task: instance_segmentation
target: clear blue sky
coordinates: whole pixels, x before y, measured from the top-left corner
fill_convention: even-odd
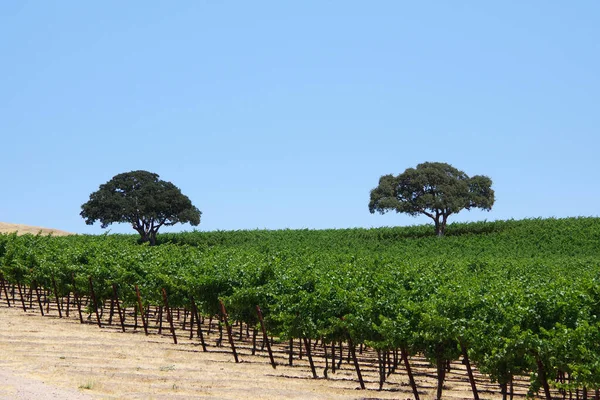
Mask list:
[[[174,1],[4,1],[0,2],[0,127],[3,174],[0,195],[0,221],[51,227],[79,233],[102,233],[99,225],[87,226],[79,215],[80,207],[99,186],[118,173],[140,169],[152,171],[177,185],[203,213],[200,230],[372,227],[426,223],[430,220],[391,213],[382,216],[368,213],[369,193],[382,174],[397,174],[424,161],[446,161],[470,175],[483,174],[492,178],[497,200],[492,212],[463,211],[451,221],[488,220],[535,217],[598,216],[600,207],[600,1],[411,2],[405,1]],[[128,225],[112,226],[112,232],[133,232]]]

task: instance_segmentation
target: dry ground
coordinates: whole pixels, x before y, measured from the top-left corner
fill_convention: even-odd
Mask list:
[[[301,360],[294,360],[294,366],[283,365],[288,360],[284,344],[276,345],[276,359],[279,364],[276,370],[271,368],[265,351],[252,356],[247,342],[239,343],[242,363],[236,364],[228,347],[215,347],[216,333],[210,335],[208,352],[202,352],[197,339],[190,340],[179,330],[179,344],[175,345],[169,336],[156,334],[155,329],[148,337],[141,332],[120,332],[116,326],[100,328],[90,323],[82,324],[74,317],[60,319],[54,314],[43,316],[33,310],[26,311],[0,303],[0,399],[60,398],[69,399],[193,399],[197,398],[236,399],[413,399],[406,375],[402,369],[391,376],[383,391],[377,391],[377,371],[367,362],[362,366],[368,390],[360,391],[353,366],[344,362],[341,371],[329,375],[330,379],[312,379],[306,356]],[[468,399],[472,396],[463,366],[457,363],[448,377],[444,398],[453,399]],[[422,399],[433,399],[435,391],[435,374],[422,359],[413,359],[412,363],[416,373]],[[478,378],[481,399],[500,399],[497,386],[489,384],[484,377]],[[321,357],[316,364],[321,377],[324,364]],[[526,386],[521,382],[517,387],[522,397]]]
[[[61,236],[70,235],[71,233],[59,230],[40,227],[31,226],[19,224],[8,223],[0,222],[0,234],[5,233],[11,233],[16,232],[19,234],[37,234],[41,232],[44,236],[51,233],[56,236]]]

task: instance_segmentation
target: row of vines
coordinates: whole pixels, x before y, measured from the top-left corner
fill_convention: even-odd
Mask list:
[[[134,236],[120,235],[55,237],[0,235],[0,273],[7,282],[55,289],[59,297],[87,287],[91,279],[99,302],[111,299],[116,291],[124,306],[136,307],[136,285],[146,306],[163,304],[162,290],[167,291],[171,307],[189,308],[192,302],[202,316],[219,316],[221,299],[231,318],[253,327],[259,323],[255,306],[261,306],[269,334],[283,341],[295,338],[318,340],[324,344],[347,343],[351,348],[363,344],[375,350],[382,360],[392,354],[406,359],[417,354],[426,357],[437,372],[438,384],[437,398],[441,398],[446,366],[459,359],[472,365],[496,383],[504,398],[510,395],[510,386],[515,376],[531,376],[529,394],[546,396],[598,393],[600,381],[600,218],[573,218],[450,225],[446,238],[432,236],[426,227],[306,231],[254,231],[169,234],[159,237],[160,246],[137,245]]]

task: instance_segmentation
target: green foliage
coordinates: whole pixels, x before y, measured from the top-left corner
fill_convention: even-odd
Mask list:
[[[421,214],[426,215],[434,221],[436,232],[440,237],[444,235],[448,217],[459,212],[464,209],[479,208],[490,211],[494,203],[494,192],[491,188],[492,183],[491,179],[485,176],[474,176],[470,178],[463,172],[446,163],[426,162],[420,164],[415,168],[409,168],[397,176],[385,175],[380,178],[378,186],[372,190],[370,196],[369,209],[371,213],[378,212],[382,214],[391,211],[408,214],[414,216]]]
[[[256,325],[255,305],[262,307],[270,333],[281,339],[304,336],[330,343],[351,337],[355,343],[365,343],[378,350],[405,349],[411,354],[422,353],[434,364],[458,358],[464,344],[473,363],[493,381],[506,385],[514,375],[532,375],[531,392],[541,387],[537,360],[543,364],[548,381],[557,388],[600,388],[600,218],[570,218],[449,224],[445,240],[439,241],[428,227],[329,230],[317,231],[303,230],[212,232],[194,232],[164,235],[162,246],[138,246],[134,235],[70,236],[65,237],[0,235],[0,271],[6,279],[29,286],[34,281],[49,288],[54,278],[61,295],[73,290],[72,274],[79,293],[88,293],[88,277],[92,277],[99,301],[110,299],[113,282],[127,308],[135,304],[134,285],[138,285],[146,304],[161,305],[161,288],[168,292],[170,305],[189,308],[192,296],[202,315],[217,315],[219,299],[224,301],[232,318]],[[557,383],[555,378],[562,373],[570,374],[571,382]]]
[[[160,227],[173,225],[177,223],[189,223],[194,226],[199,225],[201,213],[191,202],[189,198],[181,193],[180,189],[173,184],[159,179],[157,174],[141,170],[118,174],[106,183],[100,186],[99,190],[91,194],[88,202],[84,203],[80,214],[85,220],[86,224],[90,225],[99,220],[103,229],[114,223],[129,223],[140,234],[142,242],[149,241],[152,246],[156,243],[156,235]]]

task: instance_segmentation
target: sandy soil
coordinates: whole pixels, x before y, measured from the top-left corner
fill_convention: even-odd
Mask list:
[[[38,380],[15,375],[7,371],[0,370],[0,399],[62,399],[66,400],[93,399],[93,398],[75,390],[61,389],[44,383]]]
[[[329,375],[329,379],[322,378],[324,366],[322,357],[316,360],[320,379],[312,379],[306,356],[301,360],[295,359],[294,366],[287,366],[287,349],[283,344],[275,345],[277,369],[271,369],[266,351],[251,355],[250,340],[236,341],[242,362],[236,365],[228,347],[215,347],[216,332],[208,336],[208,352],[203,353],[197,339],[189,340],[186,332],[179,330],[179,344],[173,344],[171,337],[157,334],[155,329],[147,336],[130,328],[124,333],[115,326],[100,328],[91,323],[80,324],[71,312],[71,318],[58,318],[56,310],[50,310],[50,314],[42,317],[37,309],[9,308],[0,303],[0,391],[0,399],[118,399],[194,399],[198,398],[233,399],[413,399],[404,369],[390,376],[382,391],[378,391],[377,371],[363,354],[362,368],[368,390],[357,390],[358,384],[353,366],[344,361],[341,371]],[[464,367],[458,362],[449,374],[443,398],[452,399],[467,399],[472,398]],[[412,358],[412,362],[422,399],[433,399],[435,391],[435,372],[422,359]],[[489,383],[485,377],[478,377],[478,385],[481,399],[496,399],[501,397],[496,386]],[[521,382],[517,388],[522,399],[527,384]]]
[[[44,236],[51,233],[56,236],[61,236],[70,235],[71,233],[55,229],[46,228],[19,224],[8,223],[0,222],[0,234],[5,233],[9,233],[16,232],[19,234],[37,234],[41,232]]]

